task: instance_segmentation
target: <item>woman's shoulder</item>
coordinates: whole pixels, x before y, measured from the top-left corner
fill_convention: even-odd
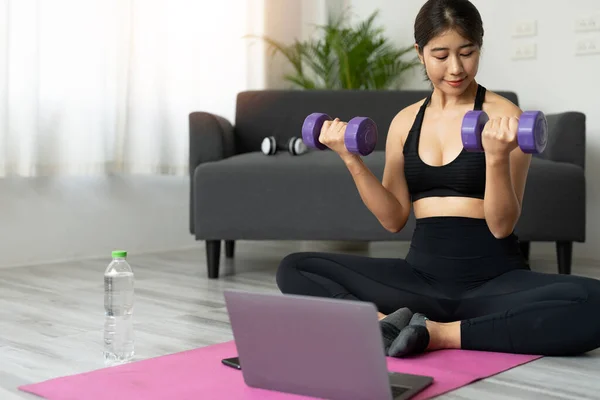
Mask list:
[[[508,99],[499,94],[489,90],[486,90],[485,101],[482,108],[490,117],[503,116],[513,116],[518,117],[521,115],[522,111],[518,106]]]
[[[412,126],[417,115],[426,98],[424,98],[414,103],[409,105],[397,112],[392,121],[390,127],[390,133],[392,134],[401,136],[403,142]]]
[[[426,100],[428,98],[423,98],[416,102],[405,107],[398,112],[395,117],[394,120],[398,119],[401,120],[410,119],[408,120],[415,118],[418,112],[423,104]]]
[[[426,98],[424,98],[416,102],[407,106],[399,111],[394,117],[390,124],[389,135],[393,139],[399,140],[399,141],[403,147],[410,130],[418,113]]]

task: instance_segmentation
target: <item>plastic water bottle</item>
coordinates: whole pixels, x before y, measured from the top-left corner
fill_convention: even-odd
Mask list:
[[[107,366],[125,363],[132,360],[135,353],[134,349],[135,339],[133,325],[134,287],[134,276],[132,268],[126,260],[127,251],[112,251],[112,261],[105,270],[104,277],[104,284],[105,292],[104,296],[105,314],[104,337],[104,359]]]

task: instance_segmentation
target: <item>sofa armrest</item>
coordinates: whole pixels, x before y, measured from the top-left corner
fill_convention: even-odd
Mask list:
[[[586,132],[586,115],[580,112],[571,111],[546,115],[548,126],[548,142],[545,151],[539,155],[541,158],[558,162],[565,162],[577,165],[585,170]]]
[[[217,161],[231,156],[235,153],[234,130],[233,125],[226,118],[207,112],[192,112],[189,116],[189,149],[190,201],[190,218],[189,223],[190,233],[194,235],[194,189],[193,185],[194,181],[194,172],[199,165],[206,162]]]
[[[205,162],[216,161],[229,157],[235,153],[234,138],[234,128],[230,121],[220,116],[206,112],[192,112],[189,116],[189,172],[191,176],[198,165]]]

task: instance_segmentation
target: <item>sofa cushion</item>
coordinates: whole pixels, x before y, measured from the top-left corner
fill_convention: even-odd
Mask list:
[[[350,174],[338,155],[331,151],[311,151],[301,156],[292,156],[284,151],[270,157],[258,152],[233,156],[219,161],[203,163],[194,170],[195,234],[198,239],[340,240],[409,240],[415,227],[413,214],[401,232],[394,234],[386,231],[363,203]],[[521,218],[515,230],[520,239],[533,241],[585,239],[585,228],[579,221],[584,220],[585,204],[585,179],[583,169],[572,164],[532,158]],[[376,151],[362,159],[378,179],[382,179],[385,160],[384,151]]]
[[[350,174],[338,155],[331,151],[312,151],[300,156],[292,156],[284,151],[268,157],[258,152],[237,155],[221,161],[201,164],[196,170],[194,176],[195,217],[196,235],[199,239],[214,239],[327,240],[390,240],[410,237],[412,232],[410,228],[396,235],[386,231],[363,203]],[[376,176],[381,179],[385,160],[383,152],[377,151],[363,159]]]
[[[585,238],[585,200],[586,195],[585,182],[585,174],[583,168],[570,163],[551,161],[533,157],[528,175],[521,216],[516,231],[521,240],[534,241],[557,241],[562,240],[583,242]]]

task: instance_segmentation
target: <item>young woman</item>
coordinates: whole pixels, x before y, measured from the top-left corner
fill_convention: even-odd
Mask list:
[[[386,354],[398,357],[430,350],[450,348],[546,355],[575,355],[600,347],[600,281],[583,277],[532,272],[526,265],[513,230],[520,216],[530,157],[519,149],[516,138],[520,109],[509,101],[477,84],[476,79],[484,32],[479,11],[467,0],[428,0],[418,14],[414,25],[415,48],[433,88],[429,97],[400,111],[391,122],[386,144],[386,162],[382,183],[375,177],[358,156],[348,153],[342,140],[346,124],[337,119],[323,126],[320,141],[339,154],[352,176],[364,203],[386,230],[397,232],[405,226],[412,205],[417,222],[406,259],[376,258],[352,255],[308,252],[291,254],[283,259],[277,273],[277,283],[282,293],[330,297],[372,302],[378,307]],[[490,118],[482,133],[483,153],[470,153],[463,149],[460,133],[463,115],[471,109],[484,110]]]

